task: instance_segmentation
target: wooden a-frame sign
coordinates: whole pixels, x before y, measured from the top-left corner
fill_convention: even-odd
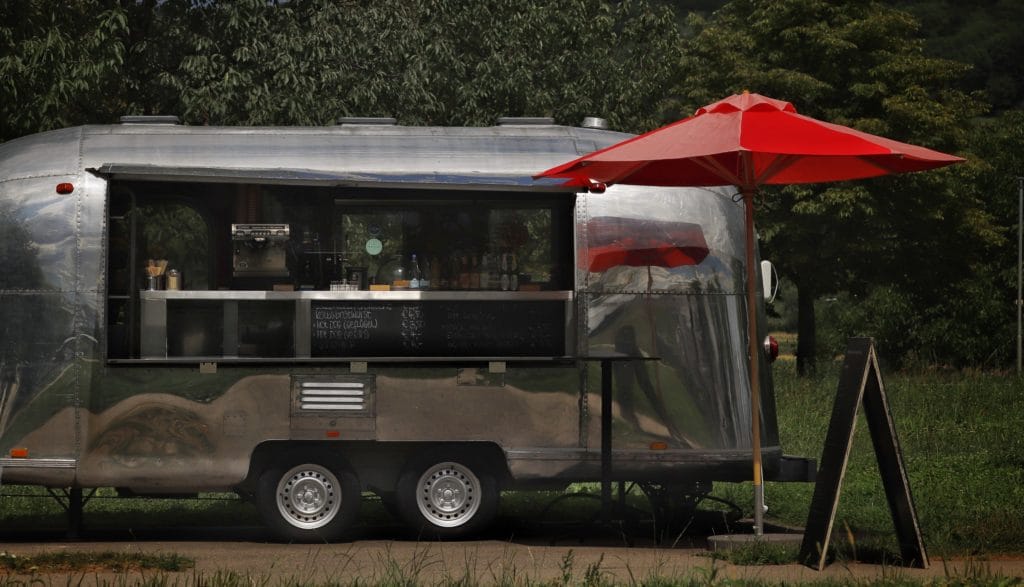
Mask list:
[[[799,556],[801,562],[818,570],[824,569],[839,499],[839,495],[852,444],[858,409],[862,403],[904,563],[925,569],[929,565],[914,506],[900,448],[877,360],[872,338],[850,338],[848,345],[821,459]]]

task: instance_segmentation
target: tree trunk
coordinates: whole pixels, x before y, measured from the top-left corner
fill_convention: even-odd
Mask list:
[[[797,364],[797,375],[806,377],[814,372],[816,364],[816,328],[814,306],[815,296],[811,287],[802,287],[797,283],[798,311],[797,342],[796,360]]]

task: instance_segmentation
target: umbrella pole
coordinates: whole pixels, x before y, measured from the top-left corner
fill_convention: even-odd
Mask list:
[[[753,223],[753,189],[743,189],[743,198],[745,210],[746,248],[746,262],[748,349],[751,397],[751,417],[754,505],[754,536],[763,536],[764,497],[760,429],[760,392],[759,355],[757,336],[757,323],[755,273],[755,245]]]

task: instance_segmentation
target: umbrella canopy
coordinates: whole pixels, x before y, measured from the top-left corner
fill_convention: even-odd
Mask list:
[[[755,533],[762,534],[763,498],[760,437],[759,358],[756,323],[755,258],[753,220],[753,195],[760,186],[849,180],[930,169],[960,162],[961,158],[799,115],[791,103],[745,92],[698,109],[693,116],[595,152],[540,173],[534,178],[563,178],[583,188],[599,192],[608,184],[619,183],[637,185],[682,187],[736,185],[742,193],[745,206],[745,248],[749,370],[750,374]]]
[[[799,115],[792,103],[744,92],[696,110],[694,116],[594,152],[543,172],[535,176],[574,179],[586,186],[588,182],[659,186],[703,186],[734,185],[745,191],[768,185],[826,182],[864,178],[929,169],[958,162],[961,158]]]
[[[702,229],[698,224],[682,222],[672,222],[614,217],[598,217],[590,220],[587,227],[589,245],[586,266],[590,272],[601,272],[617,266],[649,267],[653,266],[669,268],[699,264],[710,253]]]

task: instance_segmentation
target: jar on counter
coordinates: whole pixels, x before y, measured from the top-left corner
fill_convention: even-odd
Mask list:
[[[171,269],[167,272],[166,281],[166,290],[181,290],[181,275],[179,271],[175,269]]]

